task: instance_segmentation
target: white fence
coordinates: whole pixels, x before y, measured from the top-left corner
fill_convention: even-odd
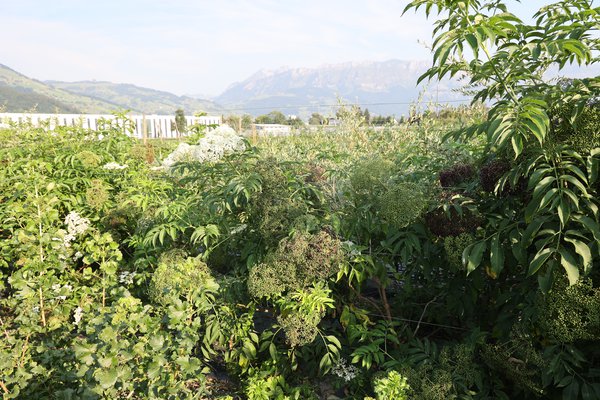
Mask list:
[[[117,122],[115,115],[87,114],[49,114],[27,113],[0,113],[0,122],[8,125],[13,124],[30,124],[36,127],[44,127],[51,130],[59,126],[77,126],[92,130],[100,130]],[[133,132],[134,137],[161,138],[167,139],[180,137],[184,132],[177,132],[175,121],[175,116],[159,115],[127,115],[132,124]],[[222,125],[222,120],[220,116],[185,116],[186,124],[187,127],[198,124],[207,126],[212,125]]]

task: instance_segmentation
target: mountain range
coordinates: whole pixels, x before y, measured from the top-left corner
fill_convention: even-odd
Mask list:
[[[93,80],[74,82],[50,81],[37,81],[0,64],[0,108],[10,112],[28,111],[74,113],[105,113],[118,109],[127,109],[138,113],[172,115],[179,107],[189,114],[203,112],[223,114],[237,114],[248,113],[256,116],[275,110],[306,117],[312,113],[333,114],[339,100],[349,103],[355,103],[375,114],[406,114],[409,104],[417,99],[423,88],[415,85],[416,80],[427,68],[429,64],[423,61],[390,60],[383,62],[356,62],[328,65],[315,68],[282,68],[275,70],[261,70],[241,82],[232,84],[221,94],[209,100],[192,95],[180,96],[167,92],[127,84]],[[452,90],[458,86],[452,82],[444,82],[435,85],[435,96],[441,100],[455,99],[461,96]],[[429,88],[429,100],[434,92]]]
[[[135,112],[151,114],[173,114],[179,107],[189,114],[201,111],[222,114],[236,114],[249,113],[253,115],[265,114],[273,110],[305,117],[314,112],[332,114],[339,99],[349,103],[356,103],[376,114],[401,114],[407,111],[409,103],[415,101],[423,88],[415,85],[418,76],[426,70],[429,64],[423,61],[390,60],[383,62],[356,62],[328,65],[315,68],[282,68],[275,70],[261,70],[243,81],[231,85],[221,94],[209,100],[192,95],[180,96],[167,92],[126,84],[92,80],[75,82],[49,81],[42,82],[28,77],[0,64],[0,109],[11,112],[35,111],[40,112],[89,113],[105,113],[118,109],[129,109]],[[447,82],[435,85],[435,95],[441,99],[453,99],[461,96],[451,90],[457,85]]]
[[[428,102],[459,102],[466,97],[457,90],[461,84],[453,79],[416,86],[417,79],[431,64],[427,61],[388,60],[381,62],[353,62],[329,65],[313,68],[282,68],[274,70],[261,70],[241,82],[233,83],[221,94],[209,100],[192,95],[180,96],[167,92],[126,84],[101,81],[88,81],[72,82],[50,81],[42,82],[28,77],[0,64],[0,110],[16,112],[31,111],[34,107],[37,112],[89,113],[105,113],[119,109],[128,109],[138,113],[172,115],[179,107],[189,115],[200,111],[216,114],[238,114],[247,113],[257,116],[275,110],[305,118],[315,111],[325,115],[333,115],[339,100],[369,109],[371,114],[388,115],[407,115],[411,103],[424,104]],[[586,72],[574,67],[562,72],[566,75],[593,74],[599,72],[597,67]]]
[[[283,68],[276,70],[261,70],[243,81],[232,85],[213,100],[227,108],[243,109],[255,115],[268,112],[274,108],[280,108],[284,113],[305,115],[311,112],[319,111],[327,113],[331,111],[333,105],[337,105],[338,98],[347,103],[358,104],[376,114],[406,114],[410,104],[418,99],[421,92],[425,93],[424,100],[454,100],[465,97],[455,91],[458,85],[455,81],[446,81],[435,84],[427,88],[425,84],[416,86],[417,78],[430,67],[430,62],[422,61],[389,60],[382,62],[353,62],[321,66],[317,68]]]
[[[148,114],[171,115],[178,109],[182,109],[191,114],[198,112],[221,113],[222,110],[220,106],[209,100],[195,98],[187,96],[178,96],[171,93],[129,84],[115,83],[103,81],[84,81],[74,82],[46,81],[45,83],[55,88],[79,95],[103,100],[116,104],[121,108]]]

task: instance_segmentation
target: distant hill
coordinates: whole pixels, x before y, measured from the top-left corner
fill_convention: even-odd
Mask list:
[[[255,115],[268,113],[271,109],[278,109],[287,114],[305,115],[317,111],[324,113],[331,112],[330,107],[322,105],[336,104],[338,96],[350,103],[362,104],[362,108],[368,108],[371,113],[388,115],[393,114],[398,115],[407,114],[410,102],[416,101],[426,85],[416,86],[417,79],[430,65],[430,61],[414,61],[391,60],[383,62],[356,62],[328,65],[317,68],[283,68],[276,70],[261,70],[243,81],[232,85],[214,100],[226,108],[242,108]],[[460,86],[455,82],[447,81],[433,84],[427,88],[423,100],[453,100],[465,97],[452,90]]]
[[[39,112],[92,113],[107,113],[120,107],[119,105],[105,101],[83,96],[50,86],[44,83],[26,76],[4,65],[0,64],[0,108],[7,112],[19,112],[28,111],[34,109]]]
[[[4,111],[9,112],[27,112],[34,111],[42,113],[77,113],[80,111],[75,108],[67,105],[47,96],[33,92],[23,88],[16,88],[0,85],[0,112]]]
[[[220,107],[211,101],[198,99],[186,96],[178,96],[171,93],[137,86],[130,84],[119,84],[108,82],[93,81],[75,82],[64,82],[54,81],[42,82],[28,77],[0,63],[0,110],[7,112],[22,112],[34,110],[38,112],[57,113],[108,113],[121,109],[129,109],[134,112],[150,114],[169,115],[174,114],[176,109],[181,108],[188,114],[193,114],[197,112],[220,112]]]
[[[148,114],[170,115],[180,108],[190,115],[199,112],[219,112],[222,107],[208,100],[198,99],[186,96],[180,96],[167,92],[141,87],[131,84],[121,84],[102,81],[84,81],[74,82],[46,81],[47,84],[55,88],[101,100],[117,104],[121,107]]]

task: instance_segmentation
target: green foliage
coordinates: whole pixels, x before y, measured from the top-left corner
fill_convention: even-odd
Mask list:
[[[252,116],[248,114],[240,115],[229,115],[225,117],[224,122],[226,123],[234,129],[235,129],[238,134],[240,134],[246,130],[250,130],[253,122]]]
[[[409,388],[406,377],[404,377],[396,371],[389,371],[386,375],[375,378],[373,383],[374,391],[378,400],[391,399],[395,399],[404,400],[409,398],[407,394]]]
[[[203,385],[203,377],[200,373],[201,361],[193,355],[194,344],[198,339],[196,328],[198,324],[197,320],[187,321],[179,315],[186,311],[182,303],[173,303],[165,317],[169,329],[165,330],[162,325],[163,317],[148,305],[142,305],[140,300],[125,294],[108,310],[104,310],[90,317],[84,331],[86,337],[73,340],[73,351],[75,356],[76,374],[83,384],[79,394],[84,397],[91,398],[105,397],[116,398],[134,394],[148,398],[196,398],[195,394]]]
[[[175,126],[178,133],[185,133],[187,129],[186,128],[187,123],[186,122],[184,110],[179,108],[175,112]]]
[[[377,156],[369,159],[362,160],[355,165],[350,175],[349,180],[352,190],[351,192],[356,204],[378,204],[378,199],[381,194],[384,193],[392,176],[393,162]]]
[[[159,259],[159,264],[157,268],[154,272],[149,287],[149,295],[151,300],[158,304],[167,305],[171,302],[172,298],[181,298],[190,301],[193,295],[199,291],[215,292],[218,288],[218,285],[211,276],[210,271],[205,263],[198,257],[189,257],[182,259],[180,251],[176,250],[168,252]]]
[[[395,117],[391,116],[387,116],[377,115],[370,118],[372,126],[377,126],[392,125],[396,123]]]
[[[309,118],[308,123],[311,125],[323,125],[327,122],[326,121],[325,117],[318,113],[312,113],[311,117]]]
[[[260,124],[279,124],[284,125],[288,124],[288,120],[284,114],[279,111],[271,111],[270,113],[256,117],[255,123]]]
[[[303,183],[291,174],[295,171],[282,163],[278,163],[273,159],[266,159],[257,166],[256,171],[260,180],[260,192],[251,198],[248,210],[248,221],[255,226],[260,239],[269,247],[276,246],[278,242],[288,234],[296,220],[309,212],[311,205],[303,198],[301,188]]]
[[[457,272],[460,271],[464,271],[462,260],[462,255],[464,250],[476,240],[472,234],[466,233],[462,233],[457,236],[449,236],[444,239],[444,248],[450,269]]]
[[[333,132],[307,132],[286,138],[262,138],[256,145],[205,163],[179,163],[166,174],[153,167],[179,143],[141,144],[126,135],[133,128],[124,111],[105,122],[98,133],[69,127],[50,131],[23,126],[0,131],[0,359],[0,390],[5,398],[255,398],[325,398],[334,394],[357,399],[369,394],[382,398],[599,398],[598,304],[600,151],[594,143],[597,78],[545,83],[542,73],[547,67],[574,61],[594,63],[598,11],[584,0],[566,1],[544,7],[529,26],[506,11],[503,2],[421,0],[408,6],[442,11],[435,35],[434,65],[425,78],[467,72],[478,98],[492,105],[486,116],[482,105],[421,115],[419,125],[387,126],[373,130],[364,124],[365,110],[344,106],[339,110],[343,125]]]
[[[465,72],[470,78],[470,85],[481,85],[474,99],[495,101],[485,122],[456,132],[455,138],[466,138],[485,133],[489,149],[501,155],[508,153],[511,146],[516,162],[513,167],[489,168],[481,173],[483,188],[503,195],[514,193],[528,180],[527,190],[533,191],[524,205],[525,214],[518,217],[527,225],[516,228],[510,225],[515,216],[507,215],[493,224],[495,232],[464,250],[463,258],[469,272],[486,263],[489,254],[492,276],[497,276],[504,268],[507,257],[501,244],[509,239],[524,246],[514,252],[519,263],[529,264],[529,275],[540,274],[540,284],[547,289],[554,269],[561,265],[571,284],[575,284],[582,273],[587,273],[593,261],[591,240],[597,241],[598,205],[590,194],[594,189],[590,182],[596,180],[596,163],[594,112],[598,90],[598,77],[554,84],[543,81],[543,73],[554,65],[562,69],[567,63],[592,64],[598,60],[594,56],[599,44],[593,37],[598,28],[598,10],[588,1],[563,1],[543,7],[535,15],[535,24],[529,25],[510,13],[502,1],[488,3],[479,1],[446,3],[433,0],[418,0],[410,3],[405,10],[424,7],[428,16],[434,6],[447,14],[436,22],[433,65],[421,78],[440,78]],[[584,153],[566,145],[544,146],[551,131],[555,133],[555,140],[561,141],[560,136],[569,136],[569,131],[581,134]],[[536,246],[536,254],[528,260],[525,255],[532,244]],[[474,58],[467,62],[467,49]],[[497,176],[504,172],[504,176],[497,181]],[[554,111],[556,118],[549,118]]]
[[[503,1],[444,2],[436,0],[414,0],[404,10],[424,8],[428,16],[435,7],[439,13],[446,13],[435,22],[433,52],[433,66],[420,79],[449,76],[466,73],[470,79],[470,85],[481,87],[475,95],[475,100],[495,100],[494,104],[489,113],[487,122],[480,126],[469,129],[464,133],[487,132],[490,145],[498,149],[511,146],[516,156],[521,154],[526,144],[533,140],[542,145],[550,128],[549,108],[560,94],[561,88],[543,81],[542,76],[552,65],[562,68],[568,63],[587,65],[595,62],[594,53],[600,47],[594,35],[598,28],[598,12],[589,1],[563,1],[543,7],[535,15],[535,24],[529,26],[509,11]],[[582,105],[595,96],[594,87],[598,81],[598,77],[580,81],[579,96],[573,100]]]
[[[249,380],[245,393],[249,400],[268,400],[272,399],[291,400],[298,400],[302,399],[313,400],[318,399],[314,393],[310,388],[301,386],[297,387],[290,387],[282,376],[265,376],[257,375],[249,379]]]
[[[474,344],[454,344],[441,349],[425,340],[416,342],[408,351],[410,364],[416,365],[401,372],[406,379],[410,388],[408,393],[410,397],[429,400],[438,399],[458,398],[476,393],[485,394],[485,389],[482,385],[483,372],[475,359],[476,352]]]
[[[315,339],[318,333],[317,323],[321,320],[315,320],[315,318],[311,316],[307,316],[299,313],[290,313],[284,317],[282,316],[278,317],[278,324],[281,326],[285,333],[287,342],[291,347],[302,346],[309,344]]]
[[[549,140],[549,145],[564,144],[568,144],[576,150],[580,152],[590,151],[600,143],[600,137],[598,132],[600,127],[600,108],[597,99],[590,100],[587,104],[574,103],[571,98],[566,96],[554,105],[550,112],[552,123],[552,130]],[[572,86],[578,85],[577,81],[562,80],[559,84],[563,86],[566,93],[574,92],[578,89]]]
[[[503,377],[514,384],[517,388],[528,396],[541,397],[545,392],[542,383],[542,374],[546,365],[543,355],[540,350],[535,347],[536,342],[532,335],[525,330],[523,324],[518,324],[511,331],[510,336],[510,341],[505,343],[485,344],[482,348],[481,355],[486,364]]]
[[[358,105],[349,105],[345,104],[342,100],[338,98],[338,108],[336,112],[336,116],[339,120],[341,124],[342,129],[347,132],[353,134],[360,134],[361,132],[360,128],[368,123],[365,115],[361,109]]]
[[[90,180],[90,187],[86,190],[85,195],[87,205],[93,209],[98,210],[105,208],[107,208],[110,197],[110,187],[102,180],[96,179]]]

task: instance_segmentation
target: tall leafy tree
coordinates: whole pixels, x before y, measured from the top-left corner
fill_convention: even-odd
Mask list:
[[[539,274],[541,286],[549,289],[555,268],[563,268],[571,284],[577,283],[582,274],[589,274],[600,245],[599,204],[595,195],[600,165],[600,143],[592,144],[583,152],[578,152],[572,143],[552,143],[549,139],[564,123],[580,131],[584,114],[597,105],[600,88],[600,77],[577,79],[557,84],[544,78],[550,68],[561,70],[568,64],[589,65],[599,62],[600,40],[600,9],[588,0],[564,0],[542,7],[534,16],[533,24],[527,23],[508,11],[505,2],[500,0],[413,0],[404,10],[424,8],[427,15],[437,10],[438,16],[433,35],[433,65],[419,80],[465,75],[476,90],[474,100],[492,103],[485,122],[456,132],[455,138],[467,138],[479,134],[486,135],[489,150],[500,156],[511,153],[515,162],[496,188],[498,194],[525,181],[532,198],[524,204],[522,213],[506,212],[490,216],[489,235],[464,250],[463,260],[470,272],[489,260],[492,275],[496,276],[504,269],[508,255],[504,250],[511,245],[518,264],[527,265],[529,274]],[[570,112],[560,120],[552,119],[553,110],[564,108],[568,104]],[[589,127],[585,135],[597,135],[598,126]]]

